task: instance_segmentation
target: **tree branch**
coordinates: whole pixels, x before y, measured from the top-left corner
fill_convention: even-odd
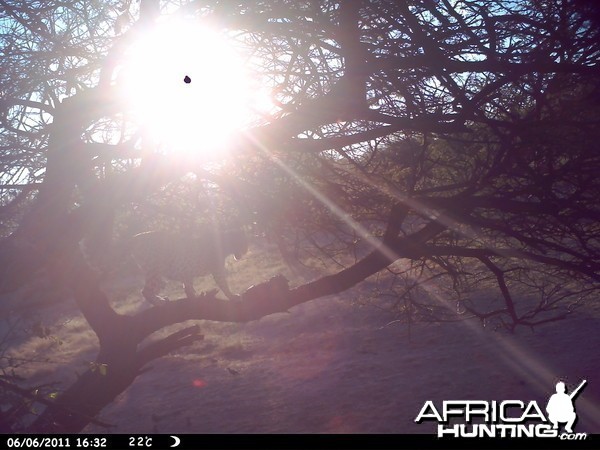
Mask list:
[[[497,266],[486,256],[483,256],[479,258],[485,266],[486,265],[495,276],[497,280],[498,285],[504,298],[507,310],[511,318],[514,325],[516,325],[520,322],[516,312],[514,302],[505,281],[504,272]]]
[[[198,325],[195,325],[178,331],[157,342],[152,343],[137,352],[137,365],[141,368],[151,361],[161,357],[175,350],[203,339],[205,337],[200,333],[200,329]]]
[[[136,340],[140,341],[163,327],[188,320],[209,320],[227,322],[248,322],[274,313],[285,312],[292,307],[314,299],[342,292],[380,271],[396,260],[404,257],[415,258],[422,256],[424,243],[447,228],[443,225],[436,222],[431,222],[415,233],[401,238],[396,237],[407,213],[407,207],[399,204],[392,210],[384,238],[377,248],[357,263],[333,275],[327,276],[290,290],[287,286],[287,281],[282,277],[277,277],[249,289],[237,301],[224,301],[215,297],[216,291],[211,291],[193,299],[181,299],[143,311],[134,317],[134,328],[138,334]]]
[[[596,265],[587,267],[585,265],[537,254],[518,249],[489,247],[485,248],[473,248],[443,245],[426,245],[423,249],[425,255],[430,256],[462,256],[480,259],[481,257],[494,256],[523,259],[538,262],[562,269],[569,270],[584,274],[588,276],[596,281],[600,281],[600,274],[598,274],[599,267]]]

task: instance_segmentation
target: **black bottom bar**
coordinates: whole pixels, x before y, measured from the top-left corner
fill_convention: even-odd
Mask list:
[[[261,434],[243,435],[223,435],[217,434],[195,435],[188,434],[160,435],[123,435],[119,434],[107,435],[81,435],[0,435],[0,448],[36,449],[87,449],[91,450],[98,449],[116,450],[129,449],[167,449],[171,448],[179,450],[227,450],[231,449],[264,450],[274,449],[289,450],[318,450],[341,449],[390,450],[419,448],[426,449],[514,449],[525,448],[529,449],[568,448],[586,449],[591,448],[600,448],[600,436],[590,434],[578,440],[568,441],[556,438],[472,438],[438,437],[434,435],[313,435],[308,434],[296,435],[265,435]]]

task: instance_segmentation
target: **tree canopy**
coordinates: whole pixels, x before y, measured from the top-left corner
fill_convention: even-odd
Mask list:
[[[144,346],[144,340],[157,329],[190,319],[249,321],[325,295],[340,293],[378,273],[388,274],[377,288],[392,294],[396,314],[418,320],[451,320],[457,316],[473,316],[511,329],[562,319],[577,306],[597,296],[600,278],[599,199],[599,9],[593,1],[484,0],[344,1],[313,0],[237,1],[0,1],[0,235],[0,292],[12,292],[43,269],[70,291],[101,344],[96,363],[108,366],[107,374],[91,370],[46,409],[32,430],[77,432],[134,379],[147,362],[200,338],[197,327],[186,328],[157,343]],[[80,243],[85,240],[100,266],[124,216],[138,215],[202,221],[212,214],[224,222],[240,223],[276,242],[285,259],[302,262],[315,254],[329,263],[329,272],[292,289],[279,277],[246,290],[239,302],[222,301],[209,292],[195,300],[184,299],[131,316],[117,313],[99,285],[98,274],[82,254]],[[204,153],[210,114],[231,121],[239,106],[221,91],[208,112],[203,104],[214,88],[207,82],[183,117],[196,138],[185,153],[155,139],[123,93],[134,44],[164,22],[175,19],[217,31],[242,55],[249,85],[268,93],[267,105],[255,105],[227,140],[226,156]],[[149,86],[145,101],[177,116],[178,105],[162,106],[164,85]],[[176,82],[196,87],[196,77],[182,72]],[[157,60],[135,83],[168,62]],[[194,53],[207,42],[184,42]],[[493,286],[494,302],[481,296]],[[206,59],[206,72],[219,62]],[[168,198],[181,199],[174,207]]]

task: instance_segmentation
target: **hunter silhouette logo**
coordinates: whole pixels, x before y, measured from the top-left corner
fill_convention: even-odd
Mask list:
[[[568,433],[573,433],[572,428],[577,418],[573,402],[575,398],[583,388],[588,381],[583,380],[575,390],[571,394],[567,394],[565,383],[561,381],[556,384],[556,393],[551,396],[545,411],[548,413],[548,418],[553,425],[553,429],[559,429],[559,423],[566,423],[565,430]]]
[[[472,437],[557,437],[563,440],[580,440],[588,438],[586,433],[573,433],[573,427],[577,419],[574,405],[574,401],[588,382],[584,380],[568,395],[565,383],[561,381],[555,384],[556,393],[550,396],[546,408],[546,415],[535,400],[526,402],[519,400],[490,401],[486,400],[449,400],[443,401],[441,406],[436,406],[432,400],[426,401],[414,422],[432,421],[437,422],[437,437],[447,436],[467,438]],[[564,424],[564,432],[560,433],[560,424]]]

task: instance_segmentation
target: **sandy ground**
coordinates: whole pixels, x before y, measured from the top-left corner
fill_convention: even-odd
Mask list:
[[[564,321],[540,327],[534,331],[522,328],[514,335],[492,331],[476,322],[413,325],[409,332],[407,326],[399,323],[388,325],[389,317],[372,308],[360,307],[353,303],[350,292],[345,296],[320,299],[294,308],[287,314],[278,314],[244,325],[200,322],[205,340],[154,362],[151,370],[139,376],[133,385],[102,412],[100,420],[115,425],[108,430],[91,424],[83,431],[94,433],[435,433],[436,425],[430,422],[419,424],[414,421],[426,400],[433,400],[438,406],[444,400],[535,400],[544,408],[558,378],[565,379],[570,389],[586,378],[588,383],[576,402],[579,421],[575,431],[600,434],[600,361],[598,347],[600,332],[600,312],[592,307]],[[14,348],[19,352],[51,358],[52,364],[33,365],[30,381],[74,379],[95,358],[96,340],[81,316],[75,315],[52,325],[52,338],[33,338]],[[123,312],[148,307],[141,299],[131,300],[131,295],[116,299],[115,303]]]
[[[573,387],[586,378],[588,384],[576,402],[579,419],[576,431],[600,432],[600,364],[598,350],[599,318],[582,316],[538,329],[535,333],[525,329],[513,336],[491,331],[474,322],[413,326],[410,336],[405,325],[386,325],[387,318],[372,311],[356,308],[337,298],[317,300],[293,309],[290,314],[281,314],[244,325],[204,324],[205,342],[153,363],[153,370],[139,377],[134,385],[102,413],[103,420],[117,425],[111,432],[128,433],[427,433],[436,431],[433,423],[418,424],[413,421],[427,399],[440,404],[442,400],[535,400],[544,407],[559,377]],[[102,432],[101,428],[90,426],[85,432]]]

